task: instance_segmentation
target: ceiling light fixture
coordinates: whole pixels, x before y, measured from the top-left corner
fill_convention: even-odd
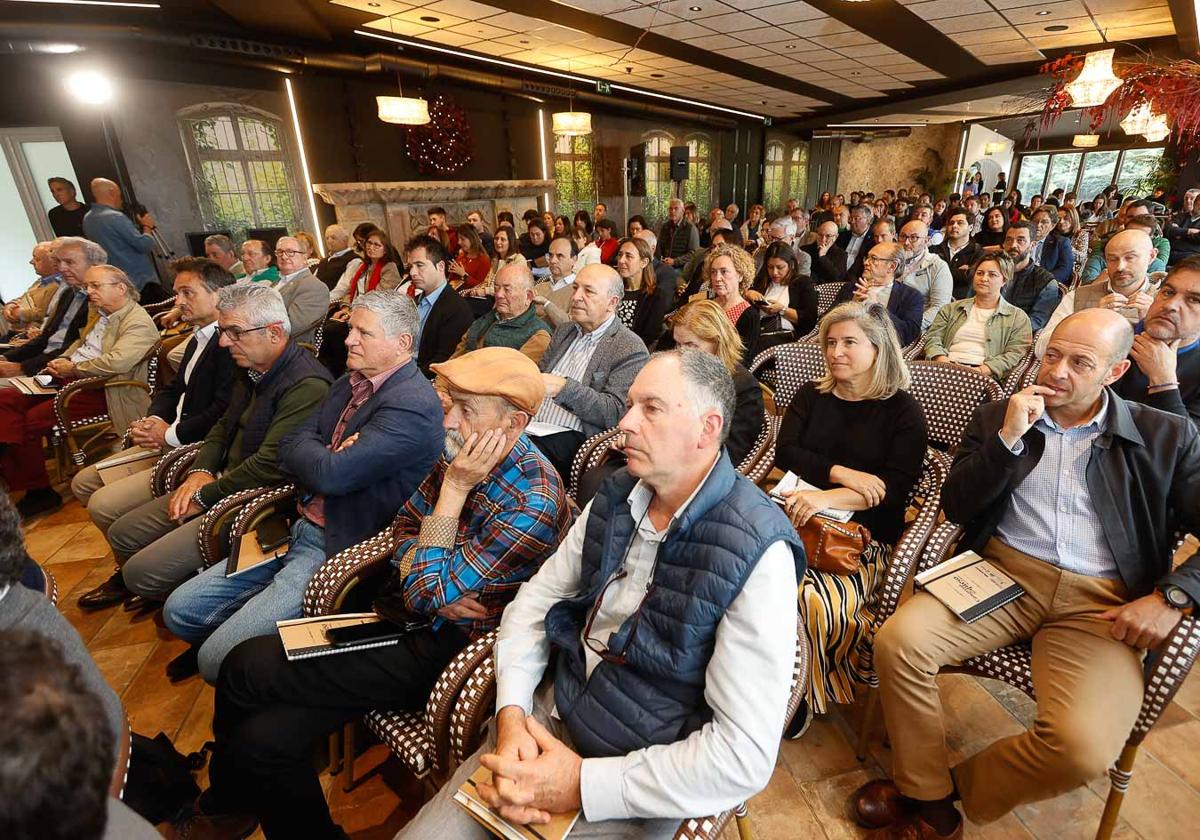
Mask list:
[[[143,2],[120,2],[116,0],[10,0],[10,2],[17,2],[56,5],[123,7],[145,9],[158,9],[162,7],[159,3]]]
[[[440,22],[440,18],[434,16],[426,15],[419,18],[422,22],[428,22],[433,23]]]
[[[1143,135],[1146,140],[1150,142],[1158,142],[1167,138],[1171,134],[1171,129],[1166,116],[1161,114],[1155,114],[1152,118],[1149,126]]]
[[[1006,151],[1008,147],[1008,144],[1002,141],[997,142],[990,142],[985,144],[984,151],[985,155],[989,156],[1002,153]]]
[[[1080,108],[1096,107],[1104,103],[1107,99],[1121,84],[1121,79],[1113,74],[1112,64],[1115,48],[1090,53],[1086,56],[1084,65],[1078,77],[1064,86],[1071,98],[1073,107]]]
[[[96,71],[80,71],[68,76],[65,83],[68,91],[80,102],[87,105],[97,106],[104,105],[112,100],[114,93],[112,84],[108,77]]]
[[[569,88],[570,94],[568,111],[552,113],[552,133],[557,136],[573,137],[590,135],[592,131],[591,120],[591,114],[587,112],[578,112],[573,109],[573,88]]]
[[[1036,16],[1046,16],[1050,15],[1050,11],[1046,10],[1042,10],[1035,13]]]
[[[697,12],[702,11],[702,7],[693,5],[695,6],[688,6],[689,10],[693,12]]]
[[[1096,134],[1077,134],[1073,136],[1072,146],[1082,148],[1093,148],[1099,145],[1100,135]]]
[[[431,122],[428,103],[425,99],[416,97],[404,97],[402,83],[399,72],[397,72],[397,84],[400,96],[381,95],[376,97],[378,118],[382,121],[390,124],[403,125],[425,125]]]
[[[466,59],[531,73],[579,82],[589,85],[596,85],[596,79],[482,55],[441,47],[430,43],[361,30],[353,30],[353,34],[365,37],[452,56],[458,59]],[[677,96],[669,96],[646,90],[613,83],[611,89],[650,98],[659,99],[762,121],[763,115]]]
[[[1044,27],[1044,31],[1049,32],[1061,32],[1069,30],[1069,25],[1059,24]]]
[[[1133,108],[1125,118],[1120,122],[1120,126],[1127,135],[1137,135],[1144,134],[1151,128],[1156,116],[1152,111],[1149,103],[1143,102]]]

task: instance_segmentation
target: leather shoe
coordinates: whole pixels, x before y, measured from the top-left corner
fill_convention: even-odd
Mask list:
[[[198,674],[198,648],[193,645],[166,664],[165,672],[170,682],[176,683]]]
[[[120,570],[102,584],[80,597],[77,604],[81,609],[90,610],[105,608],[121,603],[132,594],[125,586]]]
[[[939,833],[919,816],[914,815],[887,826],[870,831],[866,836],[867,840],[962,840],[964,827],[964,820],[960,817],[956,827],[950,834],[943,835]]]
[[[207,815],[199,813],[193,813],[169,827],[166,836],[175,840],[242,840],[250,836],[258,826],[258,819],[251,815],[235,813],[229,814]]]
[[[133,612],[141,610],[156,604],[141,595],[135,594],[129,594],[124,598],[123,605],[123,610],[127,612]]]
[[[854,817],[859,825],[866,828],[876,829],[891,825],[911,816],[911,801],[902,795],[891,779],[876,779],[864,784],[851,795],[850,801]]]

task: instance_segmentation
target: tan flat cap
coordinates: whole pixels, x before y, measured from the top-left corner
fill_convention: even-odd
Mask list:
[[[531,359],[515,349],[503,347],[489,347],[473,351],[448,361],[431,365],[430,369],[455,390],[473,394],[503,397],[520,409],[532,414],[536,413],[545,396],[545,388],[539,368]]]

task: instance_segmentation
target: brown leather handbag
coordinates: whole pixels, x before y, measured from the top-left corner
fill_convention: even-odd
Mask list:
[[[860,569],[862,555],[871,541],[870,531],[854,521],[843,523],[817,514],[811,517],[798,531],[804,545],[809,568],[830,573],[847,575],[856,573]]]

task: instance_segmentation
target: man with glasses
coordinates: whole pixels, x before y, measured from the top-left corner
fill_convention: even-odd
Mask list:
[[[220,289],[216,332],[220,346],[227,348],[239,370],[225,415],[210,429],[184,481],[169,495],[148,499],[113,522],[106,535],[120,569],[100,588],[162,602],[176,586],[201,567],[197,538],[203,513],[220,500],[239,491],[284,483],[277,456],[281,439],[299,426],[326,397],[332,377],[312,354],[289,339],[291,324],[279,293],[262,284],[238,284]],[[94,598],[95,590],[80,598],[81,608],[111,605],[114,600]],[[128,606],[142,606],[139,599]]]
[[[844,281],[847,269],[846,252],[836,244],[839,233],[838,226],[834,220],[821,222],[816,231],[816,239],[813,243],[802,246],[799,250],[809,256],[811,261],[811,276],[813,283],[818,284]]]
[[[837,303],[853,300],[863,303],[874,303],[884,306],[887,310],[902,344],[910,344],[920,336],[924,301],[919,292],[901,282],[897,282],[903,273],[905,263],[903,249],[896,242],[882,242],[873,246],[865,259],[862,277],[856,280],[848,280],[839,291],[836,299]]]
[[[900,243],[904,252],[905,262],[903,282],[920,292],[926,302],[922,321],[922,330],[927,329],[941,307],[952,299],[953,281],[949,268],[941,258],[928,250],[928,225],[919,219],[910,219],[900,230]]]
[[[508,821],[537,828],[552,813],[582,809],[572,837],[671,838],[682,818],[729,809],[760,791],[771,778],[785,721],[796,643],[796,584],[806,571],[803,549],[785,514],[748,480],[738,475],[723,449],[734,407],[734,383],[717,357],[691,349],[658,353],[635,378],[620,428],[627,465],[603,484],[552,557],[518,593],[503,615],[495,650],[497,715],[487,741],[399,835],[407,840],[447,837],[481,840],[489,835],[452,801],[454,793],[481,764],[493,772],[493,784],[480,786],[480,795]]]
[[[345,836],[333,822],[311,757],[330,732],[374,709],[423,710],[432,687],[450,660],[468,644],[495,629],[512,597],[552,553],[571,527],[574,508],[557,473],[523,432],[545,393],[536,364],[515,349],[491,346],[432,367],[446,389],[445,452],[392,520],[395,571],[376,593],[374,609],[386,619],[424,621],[396,644],[288,662],[277,633],[241,642],[225,659],[217,686],[214,722],[215,747],[210,768],[210,789],[203,794],[181,837],[245,837],[260,821],[266,838],[329,840]],[[453,834],[430,834],[425,837],[457,837]]]
[[[42,372],[61,384],[76,378],[98,376],[147,382],[148,369],[146,357],[158,340],[158,331],[149,315],[138,303],[139,290],[122,270],[108,264],[88,268],[83,285],[93,315],[78,337],[61,355],[46,362]],[[25,519],[60,507],[62,497],[51,487],[40,442],[56,423],[53,396],[28,396],[12,387],[0,389],[0,478],[10,491],[26,491],[17,508]],[[143,416],[150,400],[146,389],[130,386],[110,389],[91,389],[78,392],[69,405],[70,415],[77,418],[108,414],[118,435],[123,434],[134,419]]]
[[[313,341],[318,327],[323,323],[328,310],[329,289],[312,274],[307,264],[307,253],[294,237],[282,237],[277,241],[274,253],[280,276],[272,285],[281,294],[293,331],[292,338],[294,342],[307,343]]]

